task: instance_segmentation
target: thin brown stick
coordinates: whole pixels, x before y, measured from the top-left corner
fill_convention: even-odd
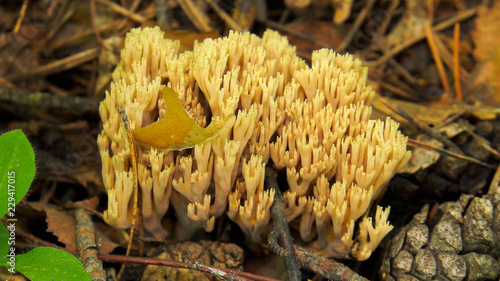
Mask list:
[[[129,239],[125,255],[128,256],[130,255],[131,247],[133,243],[134,232],[137,218],[138,206],[138,188],[137,167],[136,156],[134,144],[133,140],[134,140],[133,136],[130,129],[128,119],[124,108],[120,107],[119,109],[121,116],[127,135],[128,141],[130,145],[130,150],[132,170],[134,180],[133,193],[133,207],[132,226],[130,230]],[[116,280],[119,281],[125,269],[126,264],[123,264],[117,276]]]
[[[137,264],[158,265],[195,270],[197,270],[193,264],[176,261],[165,260],[163,259],[147,258],[139,257],[123,256],[106,254],[102,254],[98,257],[103,261],[107,262],[122,263],[133,263]],[[279,281],[279,280],[271,278],[256,275],[244,272],[223,268],[212,267],[225,272],[230,273],[253,280],[258,281]]]
[[[101,36],[98,28],[96,24],[96,5],[95,1],[97,0],[90,0],[90,10],[91,18],[90,16],[91,26],[93,31],[96,37],[97,43],[98,41],[99,45],[102,45],[102,40],[103,40]]]
[[[132,4],[130,6],[129,11],[131,12],[135,12],[139,6],[139,4],[140,4],[142,0],[133,0]]]
[[[425,23],[424,28],[428,43],[438,71],[443,87],[444,91],[448,94],[444,97],[445,99],[450,96],[451,90],[449,84],[443,64],[440,55],[439,51],[436,46],[434,39],[434,35],[428,23]]]
[[[82,209],[76,209],[75,214],[75,218],[77,223],[76,228],[76,242],[80,259],[82,260],[85,270],[91,275],[93,281],[106,281],[106,276],[103,267],[102,261],[98,259],[97,242],[96,244],[95,230],[94,225],[92,221],[91,215]]]
[[[340,45],[336,49],[337,52],[343,52],[348,45],[349,45],[360,26],[364,21],[371,10],[375,2],[375,0],[369,0],[365,3],[364,7],[359,14],[356,19],[354,23]]]
[[[494,175],[489,188],[488,193],[489,194],[493,195],[500,194],[500,164],[499,164]]]
[[[181,7],[184,12],[192,22],[198,30],[202,31],[203,32],[208,32],[213,30],[209,23],[209,20],[207,16],[201,11],[200,10],[198,6],[194,4],[191,0],[178,0],[177,2]]]
[[[469,156],[463,155],[458,154],[448,150],[433,146],[425,143],[410,139],[408,139],[408,145],[416,147],[428,148],[429,149],[435,150],[441,153],[442,154],[457,158],[458,159],[464,160],[492,169],[496,169],[496,166],[491,165]]]
[[[453,48],[453,69],[455,88],[456,94],[456,98],[459,102],[463,100],[462,91],[460,80],[460,64],[459,57],[460,29],[460,25],[459,23],[455,23],[454,29]]]
[[[17,20],[14,28],[13,33],[16,34],[18,33],[21,26],[21,24],[25,16],[25,15],[29,1],[30,0],[24,0],[22,4],[22,6],[20,12],[19,18]]]
[[[215,3],[211,0],[205,0],[205,1],[217,14],[227,25],[230,29],[240,32],[243,32],[243,28],[236,22],[224,11]]]
[[[382,88],[383,88],[399,96],[410,100],[417,101],[418,99],[413,95],[397,87],[386,82],[380,82],[381,89]]]
[[[317,44],[321,47],[324,48],[333,48],[330,45],[320,40],[318,40],[310,36],[300,32],[298,32],[279,23],[274,22],[272,21],[266,20],[261,22],[270,27],[279,31],[287,33],[301,39]],[[258,22],[259,21],[261,19],[257,18]]]
[[[417,85],[419,84],[419,80],[412,75],[409,71],[400,64],[393,58],[391,58],[388,62],[390,65],[394,67],[396,72],[404,77],[408,82],[412,84]],[[414,97],[412,98],[416,99],[418,98]]]
[[[461,149],[454,143],[440,133],[430,127],[426,124],[419,121],[411,116],[403,110],[397,106],[391,105],[384,99],[380,98],[380,102],[384,104],[388,108],[407,120],[428,135],[432,137],[441,142],[449,147],[451,147],[459,152],[463,155]]]
[[[92,60],[98,57],[99,53],[99,48],[92,48],[70,56],[47,64],[39,67],[36,67],[25,73],[17,73],[8,75],[4,78],[10,81],[24,80],[32,77],[47,76],[56,73],[71,69],[77,66]]]
[[[432,0],[427,0],[427,19],[431,22],[433,22],[434,16],[434,1]]]
[[[432,38],[434,38],[436,45],[437,49],[439,50],[440,56],[443,62],[448,68],[448,69],[452,70],[454,69],[454,65],[453,50],[448,50],[447,46],[444,43],[439,36],[435,36]],[[459,67],[460,78],[462,82],[464,82],[468,81],[468,77],[469,75],[467,71],[463,68]]]
[[[45,50],[45,46],[50,45],[46,43],[49,42],[55,37],[66,22],[70,20],[73,15],[77,12],[77,7],[76,2],[72,1],[63,2],[58,12],[50,26],[49,32],[43,37],[39,44],[43,48],[45,53],[48,54]],[[51,50],[48,47],[47,50]]]
[[[393,14],[400,2],[400,0],[392,0],[390,5],[382,22],[377,32],[377,37],[379,38],[383,37],[386,32],[389,25],[391,21]]]
[[[409,40],[400,44],[389,51],[384,55],[375,61],[371,61],[365,62],[365,65],[372,67],[374,67],[386,62],[389,59],[395,56],[409,47],[425,38],[425,34],[420,34]],[[432,29],[435,32],[440,31],[447,28],[451,26],[455,23],[469,18],[473,16],[477,13],[477,8],[473,8],[463,12],[461,12],[456,16],[442,22],[434,26]]]
[[[143,16],[133,12],[115,3],[108,0],[96,0],[103,4],[107,5],[109,7],[115,12],[124,16],[135,22],[140,23],[144,23],[148,19],[144,17]]]
[[[237,275],[233,273],[229,273],[210,266],[204,265],[196,261],[191,260],[184,256],[182,258],[185,263],[192,264],[195,268],[196,270],[201,272],[208,273],[218,278],[223,280],[234,281],[249,281],[249,279]]]

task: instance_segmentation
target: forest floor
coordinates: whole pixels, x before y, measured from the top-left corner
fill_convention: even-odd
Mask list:
[[[434,211],[444,202],[458,200],[461,194],[483,195],[499,182],[500,140],[500,37],[500,1],[431,0],[295,1],[242,0],[238,1],[190,0],[93,0],[88,1],[26,0],[0,2],[0,132],[21,128],[26,133],[35,151],[38,173],[26,199],[19,205],[18,250],[24,251],[38,245],[58,247],[73,253],[77,253],[76,234],[73,230],[76,224],[75,209],[81,207],[92,213],[99,239],[99,249],[109,281],[116,277],[122,262],[128,263],[122,280],[140,280],[146,264],[155,260],[132,260],[124,256],[128,239],[103,221],[102,214],[107,207],[107,197],[102,178],[97,135],[103,130],[98,108],[111,81],[111,74],[119,61],[125,35],[131,28],[160,25],[168,38],[181,40],[182,49],[190,50],[196,40],[227,35],[229,30],[249,31],[260,36],[268,28],[276,30],[297,47],[296,53],[309,63],[313,49],[328,48],[340,53],[349,52],[369,67],[369,84],[377,93],[372,103],[374,110],[373,117],[385,120],[386,115],[400,122],[403,133],[409,137],[408,145],[414,154],[406,168],[391,181],[384,195],[376,203],[392,207],[389,219],[396,230],[402,227],[427,203]],[[246,254],[243,264],[244,271],[255,274],[245,277],[251,280],[282,279],[286,270],[282,258],[271,253],[265,245],[248,246],[243,241],[230,241],[241,247]],[[386,247],[386,242],[365,262],[341,261],[353,271],[370,280],[380,280],[379,271]],[[202,247],[204,251],[217,251],[219,236],[213,235]],[[319,271],[303,270],[303,279],[324,280]],[[159,246],[155,243],[146,243],[142,253],[149,253]],[[23,280],[22,276],[12,276],[0,271],[0,279]],[[198,280],[204,273],[195,278],[191,270],[191,277],[178,277],[178,280]],[[175,251],[188,246],[171,242]],[[165,251],[162,258],[176,260]],[[131,254],[138,256],[139,252],[135,246]],[[169,271],[164,275],[183,276]]]

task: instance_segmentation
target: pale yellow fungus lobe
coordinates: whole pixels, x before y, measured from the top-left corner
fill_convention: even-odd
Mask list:
[[[280,34],[268,29],[261,38],[253,34],[230,31],[228,36],[196,43],[192,51],[179,52],[179,42],[165,39],[159,28],[133,29],[127,36],[121,62],[113,74],[113,82],[99,108],[104,128],[97,140],[101,154],[103,179],[108,195],[108,209],[104,215],[106,222],[122,230],[131,227],[132,220],[130,147],[117,108],[123,106],[129,118],[132,132],[137,143],[138,179],[142,200],[140,204],[145,229],[157,238],[165,238],[167,234],[162,227],[162,220],[171,205],[176,213],[176,237],[184,240],[201,228],[212,232],[217,217],[225,214],[239,226],[249,239],[260,241],[269,232],[274,192],[264,189],[265,165],[272,160],[276,169],[285,169],[288,186],[284,199],[288,220],[299,220],[298,230],[302,239],[313,249],[329,257],[366,260],[392,227],[388,222],[389,209],[377,208],[374,219],[366,216],[374,199],[381,193],[390,179],[411,155],[406,149],[407,138],[398,131],[398,124],[391,120],[370,120],[373,91],[367,84],[367,70],[352,55],[341,55],[326,49],[313,52],[311,67],[296,55],[294,47]]]

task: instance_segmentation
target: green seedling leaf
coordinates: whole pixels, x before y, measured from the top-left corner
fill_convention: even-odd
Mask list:
[[[81,262],[73,255],[65,251],[49,247],[38,247],[25,254],[16,256],[16,266],[15,270],[21,273],[29,279],[33,281],[73,280],[84,281],[91,281],[91,276],[85,271]]]
[[[22,131],[19,129],[5,133],[0,136],[0,217],[7,213],[9,209],[12,211],[14,207],[26,194],[34,178],[36,169],[35,162],[35,155],[30,143]],[[13,217],[15,212],[11,212]]]

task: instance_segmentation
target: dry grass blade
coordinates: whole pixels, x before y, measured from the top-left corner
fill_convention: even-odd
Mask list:
[[[409,93],[404,90],[397,87],[386,82],[380,82],[380,87],[385,89],[393,93],[398,96],[399,96],[408,100],[416,101],[418,100],[415,95],[413,95]]]
[[[497,168],[493,178],[490,185],[488,192],[488,194],[500,194],[500,163],[499,166]]]
[[[354,35],[366,18],[375,3],[375,0],[368,0],[365,4],[365,6],[356,19],[353,25],[345,37],[343,41],[339,46],[336,51],[341,52],[345,50],[345,49],[352,40],[354,37]]]
[[[25,16],[25,15],[29,1],[30,0],[24,0],[21,8],[19,17],[16,22],[13,32],[15,34],[17,34],[18,33],[21,26],[21,24]]]
[[[134,184],[133,189],[133,209],[132,226],[130,232],[129,239],[125,256],[130,256],[131,247],[133,242],[134,233],[136,222],[138,210],[138,188],[137,167],[136,152],[133,140],[133,136],[130,129],[127,116],[123,108],[119,108],[120,114],[126,130],[127,134],[128,141],[130,145],[131,162],[133,175],[134,181],[133,179]],[[123,273],[125,268],[126,264],[123,264],[117,276],[116,280],[118,281]]]
[[[222,20],[224,20],[230,29],[240,32],[243,32],[243,28],[229,16],[226,12],[219,8],[219,6],[211,0],[205,0],[205,1],[217,14]]]
[[[408,143],[409,145],[417,147],[421,147],[430,149],[435,150],[445,155],[451,156],[456,158],[459,159],[465,160],[479,165],[492,169],[496,169],[496,166],[486,163],[475,158],[464,155],[461,155],[448,150],[439,148],[425,143],[410,139],[409,138]]]
[[[393,15],[396,9],[399,5],[400,4],[400,0],[392,0],[390,5],[382,22],[377,32],[377,37],[381,37],[385,34],[390,23]]]
[[[460,80],[460,70],[459,51],[460,29],[460,24],[456,23],[454,27],[453,49],[453,69],[455,88],[456,94],[456,98],[459,102],[463,100],[462,90]]]
[[[386,62],[389,59],[395,56],[409,47],[425,38],[425,34],[422,34],[394,48],[389,51],[384,55],[377,60],[372,62],[365,62],[365,65],[372,67],[374,67]],[[477,13],[476,7],[471,9],[460,13],[458,15],[442,22],[434,26],[432,29],[435,32],[440,31],[449,27],[456,23],[464,20],[469,18],[473,16]]]
[[[380,102],[399,115],[407,120],[428,135],[432,137],[446,145],[453,148],[458,151],[463,155],[463,153],[459,147],[454,143],[450,140],[441,134],[427,125],[412,117],[399,107],[391,105],[387,101],[380,97]]]
[[[140,15],[129,10],[115,3],[108,0],[96,0],[103,4],[107,5],[109,7],[115,12],[122,15],[127,17],[132,20],[139,23],[143,23],[148,20],[147,19],[141,15]]]
[[[208,32],[213,30],[210,25],[208,16],[201,11],[198,6],[197,6],[190,0],[181,0],[177,1],[181,7],[188,17],[199,30],[204,32]]]
[[[430,28],[429,24],[426,23],[424,27],[425,28],[425,32],[429,46],[437,68],[441,81],[443,85],[443,89],[448,94],[442,98],[446,100],[449,96],[451,91],[447,77],[445,71],[441,58],[439,51],[435,44],[434,35]]]

